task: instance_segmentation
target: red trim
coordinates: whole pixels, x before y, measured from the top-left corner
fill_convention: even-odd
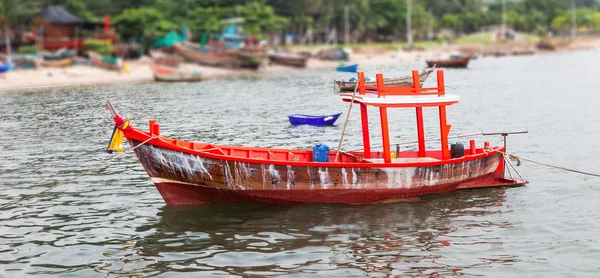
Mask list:
[[[382,135],[384,159],[385,164],[386,163],[391,163],[390,141],[389,136],[389,129],[388,125],[387,108],[385,107],[380,107],[380,116]]]
[[[361,119],[362,125],[363,141],[364,153],[364,157],[368,159],[369,158],[371,158],[371,152],[370,139],[368,123],[368,117],[367,106],[364,104],[360,104]]]
[[[393,168],[431,166],[475,160],[485,157],[492,156],[503,151],[502,147],[495,147],[487,153],[478,148],[477,154],[464,156],[460,158],[434,161],[405,163],[379,163],[357,162],[353,163],[347,162],[318,162],[302,161],[274,160],[268,157],[263,159],[237,156],[241,154],[249,155],[252,152],[269,152],[277,154],[286,154],[290,152],[300,155],[307,156],[311,154],[310,150],[279,149],[271,148],[258,148],[238,146],[215,145],[195,142],[194,149],[190,149],[191,142],[173,139],[161,136],[150,140],[146,143],[168,149],[210,158],[241,162],[248,162],[264,164],[299,166],[344,167],[371,167],[380,168],[384,167]],[[123,130],[125,138],[133,139],[142,142],[151,138],[150,133],[130,126],[126,129],[118,128]],[[160,125],[155,124],[155,128]]]
[[[426,156],[425,143],[424,126],[423,119],[423,114],[422,107],[417,107],[416,110],[417,131],[418,133],[418,141],[419,157],[424,157]]]

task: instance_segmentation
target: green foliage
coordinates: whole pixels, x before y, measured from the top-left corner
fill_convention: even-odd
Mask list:
[[[22,46],[18,48],[18,53],[21,54],[37,54],[39,51],[39,47],[38,47],[34,45],[25,45],[27,46]]]
[[[164,18],[161,12],[153,8],[131,8],[126,9],[113,20],[113,24],[116,26],[119,33],[123,39],[137,39],[143,44],[147,46],[157,39],[167,34],[169,31],[178,27],[179,26],[165,19]]]
[[[68,11],[77,16],[78,16],[85,21],[90,21],[95,19],[94,15],[86,9],[86,5],[84,1],[82,0],[67,0],[64,5],[64,8]]]
[[[88,49],[97,53],[104,56],[109,56],[113,53],[114,49],[114,47],[110,41],[100,40],[90,39],[88,39],[84,41],[84,47]]]

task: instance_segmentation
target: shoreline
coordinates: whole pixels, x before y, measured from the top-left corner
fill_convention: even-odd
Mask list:
[[[111,71],[86,65],[76,65],[65,68],[42,68],[33,70],[21,69],[13,71],[0,75],[0,92],[45,88],[72,86],[101,85],[119,83],[131,83],[154,82],[153,74],[149,66],[151,62],[150,58],[145,57],[134,61],[126,61],[129,65],[129,72],[121,72]],[[436,57],[448,57],[451,53],[458,52],[467,48],[477,48],[480,56],[484,56],[483,49],[501,49],[507,46],[498,44],[499,45],[457,45],[432,47],[425,50],[411,51],[395,51],[365,48],[350,54],[350,60],[345,64],[356,64],[368,65],[388,63],[392,60],[400,62],[407,61],[422,61]],[[280,72],[304,71],[313,69],[334,68],[339,65],[339,61],[328,61],[309,58],[306,68],[296,68],[278,65],[268,65],[266,58],[259,70],[216,68],[187,63],[182,64],[180,68],[186,70],[200,70],[203,80]],[[535,55],[596,49],[600,48],[600,40],[584,41],[577,41],[566,47],[552,51],[535,50]]]

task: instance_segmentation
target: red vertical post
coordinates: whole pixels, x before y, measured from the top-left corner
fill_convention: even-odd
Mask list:
[[[475,155],[476,153],[476,145],[475,140],[471,140],[469,141],[470,145],[470,153],[471,155]]]
[[[420,79],[418,70],[413,70],[412,73],[412,77],[413,83],[414,93],[419,94],[420,92]]]
[[[383,76],[381,73],[377,73],[379,74],[376,74],[376,82],[378,94],[380,96],[385,95],[384,85],[384,81]]]
[[[424,157],[426,156],[425,143],[424,128],[423,119],[423,112],[422,107],[416,107],[417,128],[418,136],[418,148],[419,148],[418,152],[418,156],[420,157]]]
[[[369,134],[368,119],[367,107],[366,105],[361,103],[360,105],[360,109],[362,126],[363,144],[364,150],[364,157],[368,159],[369,158],[371,158],[370,136]]]
[[[449,159],[450,155],[448,147],[448,136],[451,126],[447,125],[446,112],[446,106],[444,105],[439,106],[440,129],[441,146],[442,154],[442,159]]]
[[[152,134],[158,136],[160,135],[160,125],[158,124],[156,124],[152,127],[154,127],[153,130]]]
[[[382,134],[383,146],[384,158],[384,162],[387,163],[391,163],[390,141],[389,136],[388,120],[387,113],[387,108],[385,107],[380,107],[380,115]]]
[[[445,95],[445,87],[444,78],[444,74],[442,70],[439,70],[437,71],[438,95]]]
[[[150,134],[153,134],[154,124],[155,126],[156,122],[154,119],[150,119],[149,122],[149,128]]]
[[[359,72],[358,75],[358,81],[357,87],[358,85],[358,91],[361,95],[366,93],[364,78],[364,72]]]
[[[368,124],[368,119],[367,106],[361,102],[360,107],[361,118],[362,128],[363,142],[364,158],[371,158],[371,153],[370,138]],[[360,94],[365,94],[364,81],[364,72],[359,72],[358,77],[358,89]]]

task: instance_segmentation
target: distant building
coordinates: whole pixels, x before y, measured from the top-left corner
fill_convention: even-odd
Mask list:
[[[84,38],[80,35],[82,30],[92,31],[96,31],[102,28],[103,23],[86,22],[80,18],[70,13],[61,6],[49,6],[34,18],[34,26],[33,33],[36,38],[36,43],[40,48],[47,49],[74,48],[82,47]],[[102,39],[111,40],[114,44],[116,36],[114,33],[108,32],[102,33],[100,32],[91,37],[95,39]]]

